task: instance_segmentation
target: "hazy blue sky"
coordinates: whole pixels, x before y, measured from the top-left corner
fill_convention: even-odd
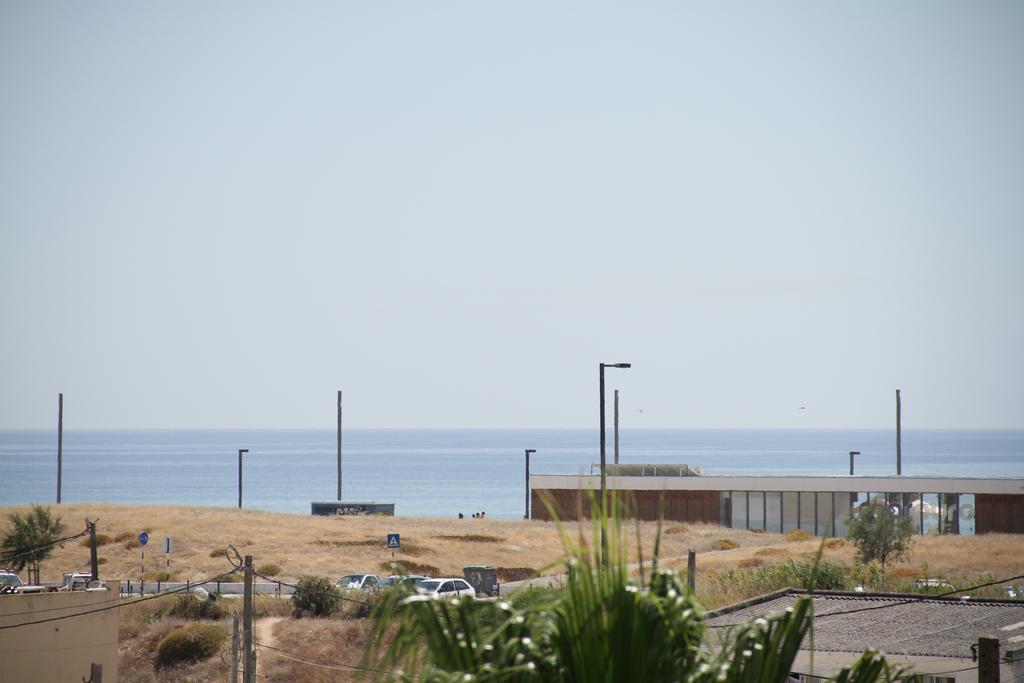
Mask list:
[[[598,361],[632,361],[634,369],[609,372],[609,388],[622,388],[623,425],[674,427],[887,427],[893,424],[894,389],[902,388],[907,427],[1024,427],[1024,2],[404,3],[0,2],[0,428],[54,426],[58,391],[65,391],[66,427],[332,427],[335,390],[345,389],[347,423],[353,427],[596,426]]]

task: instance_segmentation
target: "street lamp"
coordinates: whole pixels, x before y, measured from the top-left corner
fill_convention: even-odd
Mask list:
[[[600,426],[600,477],[601,499],[601,509],[602,517],[606,512],[606,427],[605,404],[605,368],[630,368],[632,363],[599,363]],[[607,560],[607,549],[605,535],[605,525],[603,521],[601,527],[602,550],[603,556]]]
[[[524,519],[530,519],[530,487],[529,483],[530,469],[530,454],[536,452],[536,449],[525,449],[525,510]]]
[[[854,476],[854,462],[855,456],[860,455],[860,451],[849,451],[849,462],[850,476]]]
[[[247,449],[238,449],[238,508],[242,509],[242,455],[250,451]]]

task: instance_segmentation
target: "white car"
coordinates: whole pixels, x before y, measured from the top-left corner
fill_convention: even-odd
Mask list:
[[[462,596],[475,597],[476,593],[475,589],[463,579],[457,578],[440,578],[421,581],[414,586],[418,593],[439,598],[453,598]]]
[[[360,591],[368,593],[380,591],[381,585],[381,581],[376,575],[370,574],[350,574],[341,577],[336,583],[336,586],[343,591]]]

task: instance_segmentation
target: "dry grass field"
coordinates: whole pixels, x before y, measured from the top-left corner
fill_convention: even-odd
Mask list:
[[[171,567],[174,578],[194,580],[220,574],[231,569],[221,550],[229,543],[253,557],[258,568],[276,564],[278,578],[289,581],[308,574],[336,577],[348,571],[385,572],[392,558],[385,546],[386,533],[400,532],[403,545],[394,559],[431,575],[460,575],[463,565],[488,564],[501,568],[507,580],[535,573],[560,574],[564,540],[556,524],[537,521],[366,517],[320,517],[232,509],[94,504],[50,506],[62,517],[70,534],[83,528],[86,516],[99,519],[101,577],[108,581],[140,578],[140,549],[135,538],[144,529],[152,538],[146,560],[147,574],[163,569],[162,538],[172,536],[175,544]],[[713,525],[664,524],[660,550],[664,565],[685,571],[687,549],[698,551],[697,595],[707,607],[716,607],[776,588],[760,581],[760,573],[815,555],[823,539],[725,529]],[[346,603],[339,616],[321,619],[292,619],[289,601],[267,597],[257,599],[257,641],[270,647],[259,650],[261,681],[353,681],[370,633],[370,622]],[[909,560],[889,567],[885,575],[905,582],[925,575],[960,580],[959,586],[978,579],[1024,574],[1024,536],[916,536]],[[225,679],[229,670],[229,643],[213,656],[197,663],[162,669],[155,666],[154,652],[162,637],[188,621],[170,612],[176,597],[162,597],[120,609],[121,679],[130,683]],[[58,549],[43,565],[43,579],[57,579],[66,571],[88,570],[89,548],[76,540]],[[623,534],[635,562],[638,535],[645,560],[650,560],[657,524],[624,522]],[[850,568],[856,565],[853,545],[841,539],[826,539],[822,557],[835,566]],[[572,524],[565,528],[573,542],[592,542],[590,528]],[[6,516],[17,508],[0,508],[0,535],[6,530]],[[239,600],[221,600],[229,612],[239,609]],[[229,615],[214,622],[230,631]]]

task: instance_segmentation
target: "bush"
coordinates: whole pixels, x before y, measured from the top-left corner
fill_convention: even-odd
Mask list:
[[[737,542],[729,539],[716,539],[712,544],[712,548],[715,550],[730,550],[739,547]]]
[[[224,547],[217,547],[219,548],[214,548],[210,550],[209,555],[210,558],[220,558],[224,557],[226,553],[225,554],[226,548]]]
[[[274,563],[266,563],[268,564],[261,565],[256,568],[256,573],[268,576],[276,576],[282,572],[281,567]]]
[[[831,550],[835,550],[843,547],[846,545],[846,541],[844,539],[836,538],[830,538],[825,541],[825,545],[826,549]]]
[[[754,555],[759,557],[766,556],[788,555],[788,550],[781,548],[770,547],[766,547],[755,551]]]
[[[291,599],[294,617],[299,618],[305,616],[320,617],[332,615],[338,611],[342,600],[342,596],[340,591],[328,577],[304,576],[298,580],[297,589]]]
[[[803,541],[808,540],[814,537],[814,534],[802,529],[794,529],[785,533],[784,535],[787,541],[792,542]]]
[[[136,536],[131,532],[121,532],[114,537],[113,542],[118,543],[123,543],[132,539]]]
[[[684,525],[675,525],[669,527],[664,530],[664,534],[685,534],[689,532],[689,528]]]
[[[111,543],[113,539],[108,534],[96,534],[96,543],[97,547]],[[87,548],[91,547],[91,539],[88,535],[80,540],[79,545]]]
[[[202,601],[190,595],[178,595],[175,603],[168,613],[171,615],[186,619],[197,620],[203,619],[218,620],[226,616],[226,610],[220,601],[214,600]]]
[[[158,645],[156,663],[158,668],[199,661],[215,654],[227,639],[228,635],[223,627],[212,624],[194,624],[172,629]]]
[[[130,550],[142,547],[141,546],[137,538],[131,537],[122,544],[123,548],[126,550]]]
[[[755,557],[742,559],[738,563],[738,567],[743,568],[759,567],[764,565],[765,563],[762,559]]]
[[[530,567],[502,567],[500,566],[496,568],[496,574],[499,581],[504,582],[511,582],[529,579],[537,574],[537,570]]]
[[[908,555],[913,538],[913,527],[909,519],[900,517],[885,505],[865,504],[860,507],[856,515],[851,515],[848,522],[847,536],[857,547],[858,559],[865,564],[877,560],[884,568],[888,561],[897,561]]]
[[[177,581],[179,577],[177,575],[167,571],[157,571],[153,572],[147,572],[143,577],[145,581],[158,582],[172,582]]]

